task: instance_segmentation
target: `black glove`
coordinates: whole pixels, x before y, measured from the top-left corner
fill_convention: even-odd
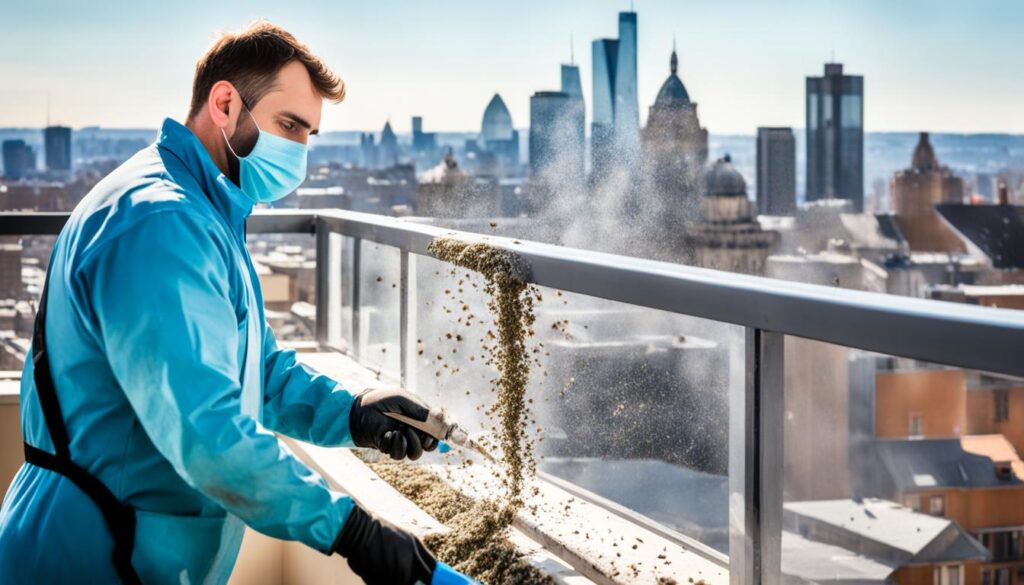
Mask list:
[[[419,582],[430,584],[437,561],[419,539],[369,514],[357,505],[353,509],[331,550],[345,557],[350,568],[369,585],[383,584],[388,585],[413,585]]]
[[[427,419],[430,408],[416,397],[402,389],[387,389],[379,388],[365,390],[356,397],[352,407],[349,421],[351,434],[356,447],[375,448],[397,460],[407,457],[413,460],[418,459],[424,451],[431,451],[437,448],[438,441],[433,437],[385,415],[388,411],[423,421]]]

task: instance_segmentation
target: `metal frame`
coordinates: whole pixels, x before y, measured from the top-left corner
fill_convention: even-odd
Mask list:
[[[519,254],[528,270],[520,276],[534,284],[629,304],[738,325],[746,328],[746,379],[743,388],[730,392],[730,572],[733,583],[779,583],[783,472],[783,347],[786,334],[854,348],[1012,376],[1024,376],[1024,361],[1019,355],[1024,343],[1024,311],[996,309],[819,286],[723,272],[538,243],[454,231],[415,222],[376,215],[334,210],[298,211],[256,211],[248,222],[248,233],[316,233],[317,261],[317,339],[325,343],[336,308],[328,293],[336,282],[331,271],[329,235],[335,233],[350,237],[353,245],[351,350],[358,359],[361,352],[360,295],[361,248],[364,240],[400,249],[400,378],[408,383],[415,339],[415,255],[429,255],[427,248],[434,238],[449,236],[485,241]],[[67,220],[66,213],[0,213],[0,235],[55,235]]]

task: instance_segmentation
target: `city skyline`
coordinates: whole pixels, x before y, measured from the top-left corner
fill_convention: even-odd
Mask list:
[[[629,2],[559,2],[538,12],[539,3],[532,0],[512,6],[478,6],[459,0],[445,9],[397,2],[337,6],[314,2],[291,3],[287,9],[257,0],[241,8],[182,3],[173,7],[112,3],[87,7],[61,1],[8,7],[6,21],[20,23],[0,40],[0,126],[40,127],[49,121],[72,126],[156,127],[164,116],[182,117],[188,100],[193,65],[218,29],[236,29],[255,17],[266,17],[285,26],[327,58],[347,82],[350,94],[343,105],[325,107],[323,130],[378,130],[389,117],[397,133],[408,134],[411,115],[421,115],[430,131],[477,131],[485,104],[496,91],[505,97],[517,128],[527,126],[530,94],[557,84],[559,64],[570,61],[570,35],[586,98],[591,95],[591,41],[616,36],[618,12],[629,10]],[[1024,132],[1024,115],[1019,106],[1024,90],[1024,68],[1014,56],[1013,23],[1024,17],[1024,4],[995,0],[976,6],[942,6],[918,0],[892,5],[880,2],[820,5],[805,0],[789,0],[766,7],[753,2],[734,2],[722,7],[706,1],[679,5],[666,1],[644,0],[635,4],[639,22],[638,50],[639,106],[643,123],[657,90],[675,36],[682,79],[702,108],[702,118],[713,133],[754,135],[757,126],[803,126],[803,80],[833,58],[865,78],[865,127],[866,131]],[[150,18],[175,31],[175,35],[154,35]],[[108,19],[114,14],[124,24],[111,31]],[[46,17],[58,10],[65,16],[57,21]],[[587,121],[592,120],[591,100],[587,99]]]

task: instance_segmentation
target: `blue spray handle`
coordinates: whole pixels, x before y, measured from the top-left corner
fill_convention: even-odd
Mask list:
[[[432,580],[430,585],[482,585],[481,583],[455,570],[447,564],[438,561],[434,570]]]

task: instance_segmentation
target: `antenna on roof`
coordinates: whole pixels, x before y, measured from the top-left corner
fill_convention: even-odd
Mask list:
[[[676,35],[677,34],[673,33],[673,45],[672,49],[674,53],[676,50]]]
[[[570,33],[570,65],[575,65],[574,58],[574,42],[573,35],[574,34]]]

